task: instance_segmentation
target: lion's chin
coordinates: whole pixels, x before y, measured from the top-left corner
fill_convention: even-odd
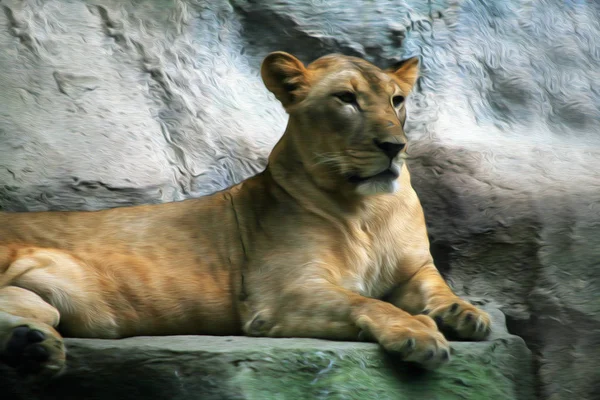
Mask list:
[[[356,187],[356,192],[361,195],[365,196],[369,196],[381,194],[390,194],[394,193],[398,191],[400,186],[398,180],[390,180],[386,181],[380,180],[368,180],[361,183]]]
[[[356,188],[356,192],[361,195],[367,196],[380,194],[393,193],[397,192],[400,186],[398,181],[401,171],[401,164],[393,163],[389,168],[375,175],[364,178],[354,178],[355,183],[357,184]]]

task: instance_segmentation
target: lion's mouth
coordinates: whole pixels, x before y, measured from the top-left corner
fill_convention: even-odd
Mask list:
[[[388,168],[374,175],[363,177],[359,175],[353,175],[348,178],[351,183],[359,183],[367,181],[374,180],[388,181],[397,179],[400,175],[400,167],[393,163]]]

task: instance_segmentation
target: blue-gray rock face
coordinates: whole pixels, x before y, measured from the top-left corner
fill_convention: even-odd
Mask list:
[[[246,178],[264,167],[268,152],[284,130],[286,118],[282,108],[264,88],[258,74],[260,62],[269,51],[286,50],[307,61],[334,51],[360,56],[383,66],[409,56],[420,55],[424,73],[409,104],[410,167],[425,210],[437,263],[458,292],[493,299],[501,304],[511,330],[524,337],[538,358],[539,394],[545,399],[597,399],[600,346],[600,68],[600,4],[581,0],[432,1],[289,0],[285,1],[193,0],[162,1],[110,0],[72,2],[64,0],[32,1],[5,0],[0,5],[0,207],[6,210],[95,209],[134,204],[170,201],[211,193]]]

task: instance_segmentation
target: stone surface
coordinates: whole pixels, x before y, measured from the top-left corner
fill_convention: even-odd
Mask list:
[[[334,51],[360,56],[383,65],[416,54],[422,58],[423,75],[409,105],[410,167],[427,216],[436,262],[458,292],[496,300],[506,314],[511,331],[522,336],[536,355],[538,395],[544,399],[598,399],[600,347],[600,113],[600,6],[598,2],[577,0],[431,1],[291,0],[156,0],[32,1],[3,0],[0,4],[0,206],[4,210],[91,209],[174,200],[210,193],[235,183],[261,169],[271,148],[285,127],[285,113],[261,83],[258,74],[261,59],[272,50],[287,50],[307,61]]]
[[[503,314],[491,308],[494,334],[487,342],[452,342],[452,363],[437,371],[422,371],[382,353],[377,344],[326,341],[311,339],[280,339],[198,336],[144,337],[116,340],[68,339],[68,369],[65,375],[49,383],[37,384],[16,381],[10,372],[0,371],[0,392],[3,400],[81,399],[92,400],[129,399],[177,400],[236,399],[370,399],[411,400],[415,399],[444,400],[464,399],[525,400],[534,399],[532,357],[523,340],[506,332]]]

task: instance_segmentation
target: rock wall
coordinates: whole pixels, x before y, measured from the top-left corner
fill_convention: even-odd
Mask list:
[[[421,55],[424,71],[409,105],[410,167],[426,212],[436,262],[458,292],[499,302],[512,332],[522,336],[537,357],[537,394],[544,399],[598,399],[600,347],[600,39],[600,4],[582,0],[429,1],[291,0],[274,1],[161,0],[33,1],[0,1],[0,207],[5,210],[96,209],[133,204],[171,201],[210,193],[246,178],[263,167],[268,153],[287,123],[282,108],[262,85],[258,73],[261,59],[272,50],[286,50],[308,61],[331,51],[360,56],[383,66],[412,55]]]

